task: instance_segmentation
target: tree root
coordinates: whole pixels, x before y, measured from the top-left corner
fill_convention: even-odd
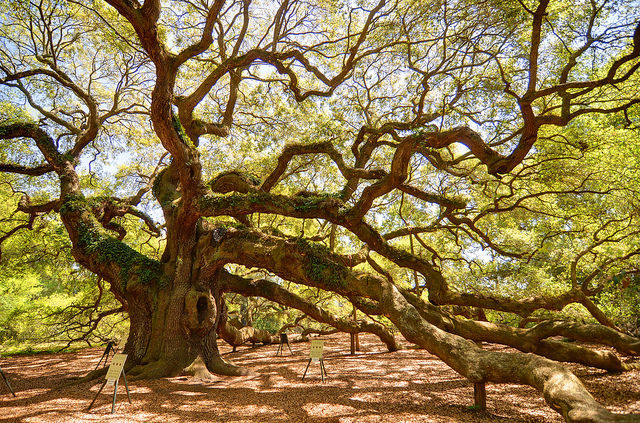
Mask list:
[[[215,356],[210,358],[206,361],[206,365],[207,369],[211,372],[219,375],[232,376],[252,376],[256,374],[249,369],[235,365],[224,360],[220,356]]]

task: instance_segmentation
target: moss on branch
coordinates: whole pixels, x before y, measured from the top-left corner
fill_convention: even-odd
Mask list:
[[[297,195],[291,196],[275,195],[261,191],[252,191],[245,194],[240,193],[210,194],[200,197],[199,204],[205,215],[233,214],[246,214],[260,211],[265,212],[280,213],[294,217],[302,217],[315,211],[319,211],[318,215],[335,214],[344,207],[344,203],[339,199],[339,194],[325,193],[310,195]]]
[[[167,281],[163,275],[161,263],[151,259],[136,251],[124,243],[113,237],[109,236],[102,232],[99,228],[90,226],[85,223],[78,224],[78,236],[79,246],[86,254],[97,254],[97,260],[102,263],[113,264],[117,265],[120,269],[119,276],[122,282],[123,289],[127,290],[127,284],[131,288],[137,281],[144,285],[148,285],[155,281],[162,286]]]
[[[60,214],[63,215],[71,213],[78,213],[84,211],[91,211],[91,207],[88,200],[84,196],[80,194],[74,194],[66,197],[60,209]]]
[[[172,114],[172,120],[173,126],[178,136],[184,144],[192,148],[196,148],[194,144],[188,135],[187,135],[184,127],[181,123],[177,115]]]
[[[296,245],[305,257],[303,270],[309,279],[318,281],[325,285],[326,289],[332,290],[343,291],[348,287],[347,279],[349,275],[349,269],[345,266],[332,260],[331,257],[332,253],[327,247],[321,244],[312,242],[302,238],[296,239]]]

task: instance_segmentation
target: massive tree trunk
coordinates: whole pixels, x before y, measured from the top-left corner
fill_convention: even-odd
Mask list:
[[[130,319],[130,333],[123,352],[129,354],[129,374],[134,378],[153,378],[179,375],[197,356],[201,356],[210,371],[217,374],[236,375],[244,374],[243,370],[220,359],[216,341],[216,333],[220,318],[221,306],[221,297],[216,274],[203,277],[199,275],[191,279],[173,278],[175,265],[168,263],[148,262],[136,267],[135,265],[128,269],[118,269],[119,273],[126,272],[126,277],[119,282],[111,278],[112,290],[117,291],[125,302]],[[75,252],[77,260],[86,263],[93,258],[83,252]],[[110,272],[106,270],[103,276],[107,276]],[[100,249],[107,247],[101,244]],[[111,264],[107,267],[115,267]]]
[[[225,362],[220,358],[216,342],[216,332],[222,310],[222,303],[218,269],[200,270],[204,259],[200,251],[202,247],[201,236],[206,233],[206,243],[210,240],[211,231],[204,231],[200,224],[187,225],[191,217],[176,210],[171,201],[163,204],[168,224],[168,243],[161,261],[152,260],[132,249],[117,239],[107,234],[96,219],[90,204],[77,190],[69,189],[68,184],[63,184],[65,190],[70,191],[61,208],[61,216],[73,243],[72,251],[77,261],[109,282],[112,291],[123,303],[130,317],[130,333],[124,352],[129,354],[129,374],[134,378],[151,378],[177,375],[194,361],[197,356],[202,357],[208,369],[214,373],[236,375],[245,373],[242,369]],[[154,190],[158,198],[176,200],[176,186],[172,184],[172,177],[159,178]],[[163,175],[170,175],[174,172],[170,168]]]

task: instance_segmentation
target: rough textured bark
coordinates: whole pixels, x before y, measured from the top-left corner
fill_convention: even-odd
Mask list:
[[[248,342],[255,344],[255,343],[266,344],[278,343],[280,339],[278,335],[272,334],[268,331],[249,326],[237,327],[233,324],[227,321],[225,324],[218,327],[218,333],[226,342],[234,347],[236,347]]]

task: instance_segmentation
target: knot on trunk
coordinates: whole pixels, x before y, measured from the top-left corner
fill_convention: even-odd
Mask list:
[[[215,327],[216,319],[216,310],[217,310],[213,296],[208,292],[191,289],[185,296],[185,315],[183,321],[186,327],[190,330],[192,334],[202,336],[206,335],[209,331]]]

